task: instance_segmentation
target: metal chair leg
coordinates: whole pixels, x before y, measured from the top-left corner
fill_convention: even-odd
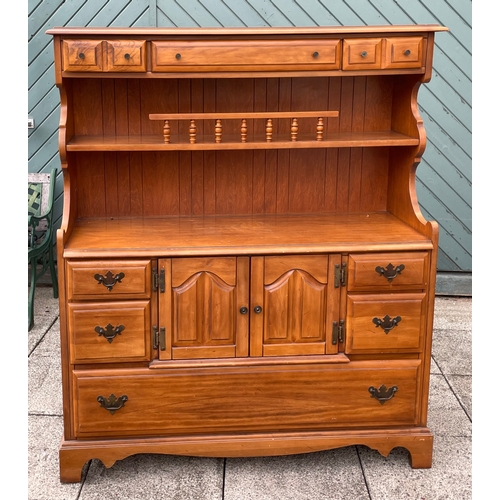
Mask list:
[[[37,276],[36,273],[37,269],[37,265],[36,258],[30,259],[31,275],[31,283],[29,292],[28,303],[28,331],[32,330],[34,323],[34,300],[36,284],[36,280]]]

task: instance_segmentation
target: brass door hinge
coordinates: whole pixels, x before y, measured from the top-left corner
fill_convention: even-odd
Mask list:
[[[340,320],[339,322],[335,321],[333,322],[332,329],[332,344],[335,345],[338,343],[343,343],[344,341],[344,328],[345,320]]]
[[[153,268],[152,273],[152,284],[153,292],[157,292],[159,288],[161,293],[165,293],[165,270],[162,268],[159,273],[158,273],[156,268]]]
[[[153,349],[158,349],[159,347],[162,351],[166,350],[165,335],[165,327],[158,328],[157,326],[153,326],[152,329],[153,345]]]
[[[334,286],[335,288],[339,288],[341,286],[345,286],[346,284],[346,263],[342,263],[341,266],[337,264],[336,266],[335,264],[334,279]]]

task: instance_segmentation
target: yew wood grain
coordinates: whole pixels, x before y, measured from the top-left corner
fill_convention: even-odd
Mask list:
[[[354,353],[413,352],[421,352],[424,338],[426,314],[426,294],[406,293],[381,294],[373,295],[349,294],[347,300],[346,333],[346,346],[345,353],[350,354]],[[374,324],[374,319],[384,320],[385,316],[389,316],[388,323],[380,325]],[[390,321],[399,318],[399,322],[392,326]],[[385,326],[389,326],[388,330],[384,330]]]
[[[149,301],[113,301],[111,302],[96,302],[72,303],[68,305],[69,319],[68,328],[71,340],[70,347],[70,359],[72,363],[89,363],[102,362],[113,363],[139,361],[147,361],[151,360],[150,325],[151,314]],[[108,324],[115,329],[121,327],[110,340],[103,335],[95,331],[98,326],[105,331]]]
[[[419,391],[417,382],[420,360],[403,360],[388,362],[355,362],[349,364],[319,365],[262,366],[226,368],[222,385],[219,370],[215,368],[182,369],[161,371],[144,369],[128,370],[126,375],[116,370],[74,370],[73,375],[74,388],[79,397],[75,410],[75,427],[78,437],[157,435],[169,435],[230,432],[235,431],[246,432],[270,430],[299,430],[305,427],[311,430],[373,426],[411,425],[415,423],[415,401]],[[127,395],[128,401],[111,416],[108,410],[99,407],[97,395]],[[370,386],[379,387],[383,384],[398,387],[397,394],[383,405],[367,391]],[[316,383],[310,384],[313,376]]]

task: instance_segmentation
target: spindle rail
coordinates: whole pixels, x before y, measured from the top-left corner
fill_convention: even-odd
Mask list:
[[[189,143],[194,145],[197,141],[197,131],[196,120],[215,120],[215,128],[214,139],[215,143],[222,143],[223,131],[222,120],[233,119],[241,119],[240,134],[240,142],[244,143],[247,142],[248,127],[247,120],[260,119],[266,119],[264,142],[272,142],[274,129],[272,119],[291,119],[290,132],[290,139],[293,143],[299,140],[299,118],[316,118],[316,141],[322,141],[324,134],[324,118],[335,118],[339,116],[339,111],[295,111],[290,112],[245,112],[209,113],[183,113],[161,114],[149,114],[150,120],[164,120],[163,137],[165,143],[169,144],[171,140],[171,130],[170,121],[181,120],[189,120]]]

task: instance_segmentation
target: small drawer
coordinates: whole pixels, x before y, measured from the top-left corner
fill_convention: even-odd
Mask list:
[[[91,298],[113,300],[129,298],[149,298],[151,294],[151,285],[152,277],[150,260],[105,260],[101,261],[67,261],[67,291],[69,300],[93,299]]]
[[[73,40],[63,40],[62,45],[62,55],[63,59],[62,66],[63,71],[72,72],[103,72],[103,41],[99,40],[81,40],[75,39]]]
[[[70,348],[70,363],[119,362],[150,361],[151,336],[150,317],[150,301],[125,301],[123,302],[106,302],[72,303],[68,304]]]
[[[420,396],[418,387],[420,360],[380,361],[360,361],[339,365],[310,365],[237,366],[223,370],[211,367],[151,369],[73,370],[74,422],[75,438],[163,435],[181,435],[205,433],[258,432],[320,430],[351,427],[359,427],[415,425],[417,421],[417,402]]]
[[[146,72],[146,41],[142,40],[111,40],[107,42],[107,66],[106,71],[111,72]]]
[[[387,38],[386,41],[385,62],[384,67],[392,69],[401,68],[401,69],[412,68],[419,68],[423,66],[424,56],[424,37],[399,37],[397,38]]]
[[[402,252],[398,253],[362,254],[350,254],[348,262],[348,276],[347,287],[348,291],[378,291],[389,290],[393,291],[404,290],[424,290],[427,286],[428,280],[429,254],[425,252]]]
[[[347,70],[374,70],[382,68],[383,43],[383,39],[379,38],[362,38],[358,39],[344,39],[343,46],[342,69]]]
[[[346,353],[380,353],[403,352],[421,352],[425,329],[426,293],[405,293],[407,294],[373,295],[348,295],[347,302],[346,333]]]
[[[340,40],[334,39],[327,40],[270,40],[235,41],[230,44],[226,42],[208,41],[202,43],[193,41],[176,42],[158,41],[151,42],[152,54],[152,72],[187,72],[232,71],[289,71],[312,70],[332,70],[340,68]]]

